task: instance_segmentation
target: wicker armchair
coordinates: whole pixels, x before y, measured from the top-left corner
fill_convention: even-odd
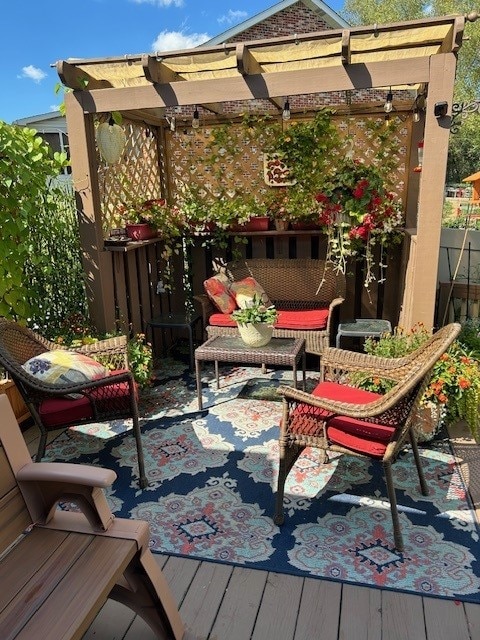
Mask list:
[[[128,369],[126,346],[126,336],[112,338],[81,347],[75,350],[114,368],[111,375],[88,382],[78,383],[48,383],[28,373],[22,366],[30,359],[46,352],[65,348],[14,322],[0,319],[0,362],[15,383],[40,431],[40,439],[36,457],[37,461],[41,460],[45,453],[48,432],[73,425],[127,418],[133,418],[133,432],[136,442],[139,472],[139,483],[141,488],[146,487],[148,483],[146,478],[137,403],[137,390],[132,374]]]
[[[283,502],[285,481],[295,462],[306,447],[313,447],[323,450],[324,462],[328,462],[328,452],[337,452],[380,460],[383,466],[393,525],[395,547],[400,551],[404,550],[391,467],[406,442],[410,441],[423,495],[427,495],[428,491],[422,469],[413,428],[415,412],[426,389],[435,363],[453,342],[460,330],[460,325],[455,323],[443,327],[422,346],[412,353],[402,358],[384,358],[332,348],[326,349],[322,357],[322,380],[311,394],[288,387],[283,387],[279,390],[283,397],[283,416],[279,441],[279,472],[274,521],[280,525],[284,522]],[[387,394],[381,395],[348,386],[348,375],[356,372],[366,372],[374,376],[391,379],[396,384]]]

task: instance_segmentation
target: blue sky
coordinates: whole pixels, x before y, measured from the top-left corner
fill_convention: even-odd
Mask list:
[[[275,0],[170,0],[30,0],[17,1],[5,0],[1,11],[0,34],[0,119],[10,123],[17,119],[50,112],[62,101],[61,94],[55,95],[55,86],[59,81],[56,70],[49,65],[60,59],[116,56],[162,50],[193,47],[276,4]],[[343,0],[330,0],[327,5],[338,12],[343,5]]]

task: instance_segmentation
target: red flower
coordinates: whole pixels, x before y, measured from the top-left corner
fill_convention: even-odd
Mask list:
[[[363,219],[362,226],[366,228],[369,232],[370,231],[375,228],[375,220],[373,215],[371,214],[366,214]]]
[[[329,199],[327,195],[323,193],[320,192],[315,195],[315,197],[316,201],[320,203],[327,203]]]
[[[365,227],[366,226],[360,225],[356,227],[354,227],[349,231],[349,235],[350,239],[355,240],[361,240],[366,242],[368,238],[369,230]]]

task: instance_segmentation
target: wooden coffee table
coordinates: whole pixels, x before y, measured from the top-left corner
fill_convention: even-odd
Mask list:
[[[209,339],[195,350],[195,367],[198,404],[199,410],[203,409],[201,389],[201,362],[206,361],[214,361],[217,389],[219,389],[219,362],[224,362],[292,367],[293,373],[293,386],[297,388],[297,364],[302,361],[303,389],[305,389],[305,374],[306,360],[304,339],[284,338],[273,338],[266,346],[253,348],[246,345],[240,337],[224,336],[218,336]]]

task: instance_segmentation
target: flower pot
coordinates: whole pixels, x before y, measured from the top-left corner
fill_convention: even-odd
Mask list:
[[[253,324],[249,323],[247,324],[237,323],[240,335],[245,344],[251,347],[259,347],[264,346],[270,342],[273,332],[273,326],[265,323],[261,323]]]
[[[288,230],[290,222],[286,220],[277,219],[274,222],[276,231],[284,231]]]
[[[268,216],[261,216],[257,217],[252,217],[250,220],[243,224],[238,224],[232,223],[229,227],[230,231],[245,232],[250,232],[267,231],[269,224],[269,220]]]
[[[413,428],[418,442],[425,442],[433,439],[440,427],[442,422],[442,408],[438,405],[429,403],[424,405],[419,406],[415,413],[415,418],[413,422]]]
[[[126,235],[133,240],[139,241],[153,238],[157,236],[157,230],[149,224],[143,223],[137,224],[126,224]]]
[[[256,216],[258,217],[253,217],[247,222],[245,226],[247,231],[267,231],[269,224],[269,220],[268,216]]]
[[[292,222],[291,225],[292,230],[314,230],[322,228],[318,225],[314,223],[304,222]]]

